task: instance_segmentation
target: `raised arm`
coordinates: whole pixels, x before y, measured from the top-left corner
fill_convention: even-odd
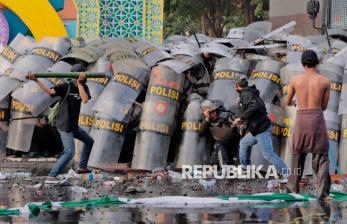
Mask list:
[[[33,81],[37,83],[37,84],[40,88],[42,91],[51,96],[56,94],[56,91],[53,89],[47,87],[35,77],[35,74],[30,74],[32,73],[28,74],[28,79]]]
[[[326,86],[323,98],[322,107],[322,109],[323,111],[327,109],[328,104],[330,96],[331,81],[329,80],[328,79]]]
[[[82,72],[81,72],[78,81],[77,79],[77,84],[79,92],[80,98],[81,96],[81,100],[83,103],[87,103],[88,102],[90,98],[86,90],[84,85],[83,84],[83,83],[86,78],[84,73]]]
[[[295,90],[293,86],[293,81],[292,79],[288,87],[288,92],[287,97],[285,101],[285,103],[288,107],[289,106],[292,104],[292,101],[295,95]]]

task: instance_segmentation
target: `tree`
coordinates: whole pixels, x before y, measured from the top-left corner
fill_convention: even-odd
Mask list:
[[[164,31],[166,35],[171,35],[177,33],[183,33],[187,31],[194,30],[216,37],[221,37],[227,28],[228,29],[238,26],[242,26],[255,21],[265,19],[267,18],[267,11],[269,0],[166,0],[165,7],[165,12]]]

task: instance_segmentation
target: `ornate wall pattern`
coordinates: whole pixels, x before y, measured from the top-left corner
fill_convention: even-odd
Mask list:
[[[78,9],[77,22],[77,36],[80,37],[86,38],[87,37],[98,37],[99,35],[100,29],[99,25],[100,17],[100,9],[99,0],[74,0],[74,4],[76,5],[76,9]]]
[[[163,38],[163,30],[164,8],[164,0],[144,0],[146,5],[145,10],[145,26],[144,30],[145,36],[145,40],[158,44],[162,42]]]
[[[101,12],[100,23],[100,37],[134,37],[143,38],[143,17],[144,13],[143,6],[143,0],[100,0],[100,8]]]

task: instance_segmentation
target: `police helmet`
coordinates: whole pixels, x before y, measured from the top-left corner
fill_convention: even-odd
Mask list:
[[[207,109],[209,110],[207,111],[213,111],[218,109],[219,107],[219,105],[215,102],[211,100],[207,99],[205,100],[201,103],[201,108],[202,110]]]

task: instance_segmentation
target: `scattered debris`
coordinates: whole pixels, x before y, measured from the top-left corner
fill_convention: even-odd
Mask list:
[[[7,178],[3,173],[0,173],[0,180],[3,180]]]
[[[267,182],[267,187],[268,191],[272,192],[277,189],[279,189],[280,185],[280,180],[271,180]]]
[[[80,193],[84,194],[88,193],[88,190],[85,188],[76,186],[72,186],[74,187],[71,187],[71,191],[74,193]]]
[[[103,186],[106,187],[111,187],[116,185],[116,181],[105,181],[104,183],[103,181]]]
[[[205,190],[210,190],[210,191],[215,189],[216,185],[216,179],[207,180],[201,179],[199,180],[199,184],[203,186]]]
[[[345,188],[345,186],[341,184],[332,184],[331,186],[331,190],[339,192],[343,192]]]
[[[126,194],[132,194],[145,193],[146,191],[146,190],[136,187],[133,186],[129,186],[125,191]]]

